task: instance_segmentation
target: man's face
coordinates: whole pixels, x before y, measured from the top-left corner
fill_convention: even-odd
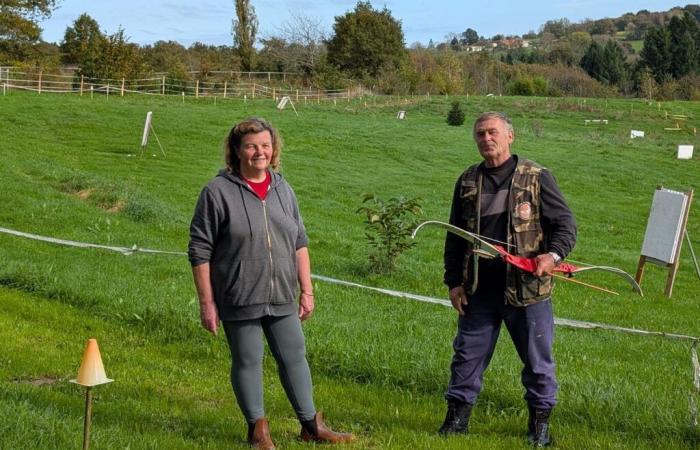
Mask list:
[[[505,122],[498,118],[490,118],[476,124],[474,131],[474,138],[480,153],[488,167],[498,167],[510,158],[510,144],[514,141],[514,136],[513,132],[508,130]]]

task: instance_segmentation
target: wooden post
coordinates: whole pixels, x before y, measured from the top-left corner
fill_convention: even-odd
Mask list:
[[[196,80],[195,97],[197,100],[199,97],[199,80]]]
[[[255,96],[255,83],[253,83],[252,88],[252,97],[254,100]]]
[[[271,80],[271,74],[272,73],[268,72],[268,82],[272,81]]]
[[[226,98],[227,94],[227,81],[224,81],[224,86],[223,97]]]
[[[90,87],[91,97],[92,100],[94,96],[94,87],[92,84]]]
[[[272,97],[276,102],[276,90],[274,87],[272,90]]]
[[[185,101],[185,93],[186,92],[182,91],[182,101],[183,105]]]
[[[106,95],[108,99],[109,96],[110,86],[109,82],[106,87]]]
[[[42,86],[42,79],[43,71],[41,71],[39,72],[38,81],[38,93],[41,94]]]
[[[164,97],[165,93],[165,76],[162,77],[161,89],[161,93]]]
[[[683,236],[686,230],[690,207],[692,203],[694,191],[692,190],[686,193],[687,197],[687,205],[681,226],[681,235],[678,249],[675,260],[670,269],[667,279],[666,290],[665,292],[667,297],[670,298],[672,294],[673,286],[680,262],[680,255],[682,248]]]
[[[299,91],[300,90],[296,89],[296,100],[297,104],[299,100]]]
[[[81,75],[80,86],[80,95],[82,98],[83,93],[84,83],[84,75]]]
[[[88,450],[89,446],[90,430],[91,423],[92,403],[92,389],[89,385],[86,389],[85,415],[84,420],[84,433],[83,450]]]

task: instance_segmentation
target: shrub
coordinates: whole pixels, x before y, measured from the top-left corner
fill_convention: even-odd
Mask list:
[[[464,124],[465,118],[465,114],[461,108],[459,102],[456,101],[452,103],[452,106],[447,116],[447,123],[451,126],[460,126]]]
[[[361,202],[366,205],[361,207],[356,212],[365,215],[366,235],[369,245],[375,249],[368,256],[372,272],[379,273],[387,273],[393,271],[397,259],[401,253],[416,244],[409,239],[412,231],[418,223],[422,211],[419,199],[407,199],[403,197],[390,198],[387,202],[372,193],[363,193]]]

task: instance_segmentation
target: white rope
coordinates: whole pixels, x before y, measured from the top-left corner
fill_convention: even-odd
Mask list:
[[[108,246],[54,238],[27,233],[0,227],[0,232],[12,235],[50,243],[82,248],[93,248],[114,251],[127,256],[137,253],[164,254],[183,256],[188,254],[184,252],[174,252],[155,250],[137,247],[135,244],[131,247],[126,247]]]

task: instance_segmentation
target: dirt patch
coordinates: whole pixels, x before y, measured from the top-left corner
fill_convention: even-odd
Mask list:
[[[41,376],[36,378],[26,379],[16,379],[12,381],[17,384],[27,384],[35,386],[53,385],[61,380],[57,377],[49,376]]]
[[[78,191],[75,195],[82,200],[86,200],[90,198],[94,191],[94,189],[88,188],[90,189],[85,189]]]
[[[112,213],[117,213],[121,211],[125,206],[125,201],[121,199],[119,199],[116,203],[106,209],[107,212]]]

